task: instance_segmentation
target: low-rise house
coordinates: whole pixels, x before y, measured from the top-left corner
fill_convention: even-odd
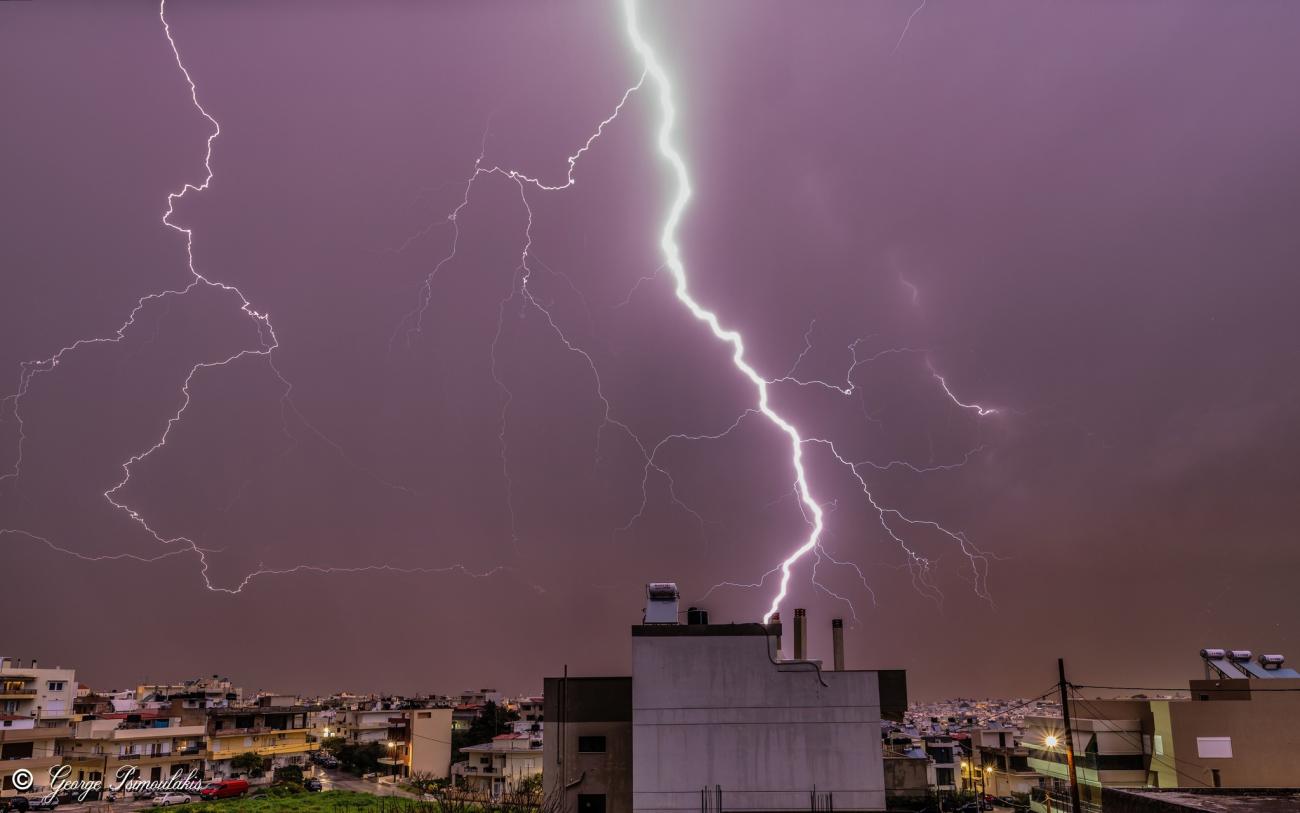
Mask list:
[[[543,744],[540,734],[500,734],[488,743],[461,748],[468,760],[451,766],[453,778],[469,792],[495,799],[516,791],[522,781],[542,773],[543,765]]]

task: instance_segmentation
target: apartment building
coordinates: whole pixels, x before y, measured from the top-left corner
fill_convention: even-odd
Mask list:
[[[708,624],[706,612],[694,609],[680,624],[677,587],[670,583],[648,584],[645,623],[632,627],[632,673],[630,678],[548,678],[546,684],[546,731],[558,734],[547,738],[546,764],[557,768],[546,780],[547,793],[563,795],[565,807],[583,813],[679,813],[702,810],[788,811],[812,807],[848,811],[885,810],[885,789],[881,718],[901,720],[907,704],[903,672],[826,670],[805,655],[806,615],[796,610],[792,659],[779,658],[779,624]],[[630,777],[621,766],[630,721],[631,738]],[[611,791],[631,784],[631,796]],[[835,663],[843,663],[842,650],[837,647]]]
[[[547,794],[565,794],[566,810],[592,813],[602,807],[609,813],[630,813],[632,805],[632,677],[552,677],[544,681],[544,774]]]
[[[208,767],[212,776],[229,777],[234,773],[230,761],[242,753],[253,752],[268,759],[272,768],[292,764],[302,764],[310,753],[320,747],[309,722],[311,708],[306,706],[273,706],[268,704],[262,706],[226,709],[212,709],[207,712]]]
[[[95,780],[107,775],[111,782],[126,769],[134,768],[133,777],[154,782],[178,773],[187,774],[193,771],[203,775],[207,750],[207,728],[201,720],[187,723],[179,716],[172,717],[168,711],[147,711],[138,713],[110,713],[94,719],[86,719],[74,724],[70,746],[65,751],[65,761],[73,769],[69,777],[78,780]]]
[[[1283,655],[1264,655],[1256,661],[1249,650],[1206,649],[1200,652],[1207,677],[1189,681],[1190,699],[1072,699],[1070,704],[1076,771],[1085,808],[1100,806],[1104,788],[1255,788],[1300,787],[1300,730],[1293,721],[1300,719],[1300,673],[1285,667]],[[1045,779],[1033,807],[1042,812],[1068,798],[1065,740],[1061,717],[1028,717],[1024,744],[1029,752],[1028,765]]]
[[[74,707],[78,686],[73,669],[53,668],[40,668],[34,659],[29,666],[24,666],[21,659],[0,658],[0,714],[33,718],[37,727],[63,727],[77,718]]]
[[[962,752],[958,743],[950,734],[927,734],[922,737],[922,747],[930,761],[928,776],[930,786],[939,793],[953,793],[958,790],[961,779]]]
[[[985,793],[1005,798],[1030,793],[1033,789],[1041,787],[1043,780],[1042,776],[1028,765],[1029,751],[1021,742],[1021,734],[1018,729],[1006,726],[992,725],[971,731],[971,746],[973,750],[973,764],[981,776],[981,786]]]
[[[452,766],[452,775],[457,784],[474,794],[500,800],[504,795],[517,791],[522,781],[543,774],[543,742],[540,735],[511,733],[496,736],[488,743],[461,748],[467,759]]]
[[[520,698],[511,705],[518,714],[521,721],[529,723],[541,723],[544,718],[544,696],[530,696]]]
[[[63,744],[72,733],[71,725],[44,725],[38,727],[36,718],[24,715],[0,714],[0,796],[14,795],[18,792],[13,783],[13,774],[20,770],[30,771],[35,778],[37,788],[45,787],[49,769],[63,762]]]
[[[452,711],[449,707],[434,708],[414,709],[404,712],[407,720],[407,737],[405,751],[407,772],[412,775],[427,775],[437,778],[446,778],[450,776]]]
[[[391,718],[401,716],[391,708],[384,708],[382,703],[377,702],[369,706],[344,710],[335,719],[338,735],[346,737],[350,741],[358,743],[386,743],[391,741],[390,729],[392,725]]]

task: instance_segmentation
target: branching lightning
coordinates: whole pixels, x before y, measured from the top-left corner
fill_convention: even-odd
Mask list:
[[[658,457],[671,443],[721,440],[750,419],[760,417],[788,441],[793,494],[809,531],[784,557],[755,583],[723,582],[713,587],[763,588],[776,575],[776,589],[762,620],[770,620],[788,596],[794,567],[811,557],[811,584],[852,607],[852,602],[817,579],[821,564],[851,569],[874,601],[874,594],[861,567],[851,561],[838,559],[825,549],[827,506],[814,497],[804,450],[821,448],[852,477],[879,521],[883,534],[900,546],[917,591],[938,601],[943,597],[933,579],[933,561],[919,550],[912,533],[929,534],[953,544],[968,561],[977,594],[988,599],[985,581],[989,557],[964,535],[932,521],[914,518],[876,500],[862,471],[901,468],[920,473],[956,469],[984,448],[978,446],[957,463],[922,466],[899,460],[882,463],[851,460],[829,439],[806,434],[770,402],[772,387],[820,388],[847,397],[863,394],[855,378],[858,369],[890,354],[920,354],[937,385],[954,405],[981,418],[998,414],[997,409],[959,400],[922,348],[894,347],[867,354],[860,338],[848,345],[850,362],[842,382],[798,377],[798,370],[812,350],[815,319],[804,336],[804,347],[786,373],[772,379],[760,373],[747,354],[743,334],[724,325],[721,317],[694,298],[677,234],[693,195],[688,163],[675,142],[678,111],[669,74],[640,28],[638,0],[622,0],[628,41],[644,70],[580,147],[566,158],[567,170],[554,181],[487,162],[487,131],[458,203],[445,219],[452,232],[449,250],[424,277],[413,308],[398,323],[389,342],[390,349],[403,334],[408,345],[422,332],[438,275],[457,258],[461,221],[478,180],[494,177],[515,185],[526,217],[518,263],[499,302],[497,327],[490,346],[490,374],[501,397],[497,441],[513,543],[520,543],[506,431],[514,396],[499,372],[498,357],[507,314],[514,305],[540,315],[561,346],[586,364],[603,411],[594,442],[599,455],[604,431],[613,426],[637,448],[643,460],[640,505],[620,530],[628,530],[646,513],[651,475],[664,477],[671,501],[704,527],[706,519],[678,496],[673,477]],[[644,442],[616,412],[607,395],[593,353],[570,338],[530,285],[535,266],[565,281],[576,295],[583,296],[565,274],[548,269],[533,253],[533,214],[529,194],[559,192],[576,186],[578,165],[638,91],[653,91],[659,114],[656,143],[659,157],[669,168],[674,187],[658,234],[662,265],[636,281],[619,307],[628,304],[641,286],[665,272],[672,278],[674,297],[728,349],[735,370],[752,385],[755,401],[729,425],[714,433],[673,433],[653,443]],[[48,357],[22,364],[17,392],[7,398],[18,427],[17,453],[11,470],[0,477],[0,483],[21,477],[26,436],[21,407],[37,376],[54,370],[68,355],[90,345],[122,343],[144,309],[156,300],[167,303],[202,287],[233,295],[256,330],[257,344],[216,359],[192,365],[180,389],[180,402],[155,442],[121,463],[122,476],[102,494],[112,508],[125,514],[166,550],[153,556],[125,554],[92,555],[72,550],[25,529],[1,528],[0,535],[12,535],[43,544],[53,551],[88,561],[128,560],[150,563],[185,553],[197,556],[204,585],[210,591],[237,594],[258,577],[306,573],[456,573],[481,578],[507,570],[503,566],[476,573],[459,564],[436,568],[383,564],[349,567],[303,564],[280,568],[258,567],[233,586],[217,586],[209,577],[209,550],[186,536],[166,536],[121,498],[135,466],[163,448],[191,405],[191,385],[199,373],[255,357],[263,359],[282,386],[280,403],[288,437],[288,413],[351,464],[342,447],[308,423],[291,400],[292,385],[276,367],[274,353],[280,343],[268,314],[256,308],[238,287],[202,275],[195,265],[193,231],[173,221],[176,204],[188,194],[205,192],[213,181],[213,143],[221,133],[220,123],[200,104],[198,89],[183,60],[166,17],[166,0],[159,0],[159,18],[174,60],[188,87],[192,105],[211,126],[205,145],[203,179],[168,194],[162,224],[183,236],[189,277],[186,285],[143,295],[113,335],[76,340]],[[924,0],[908,19],[895,51],[924,4]],[[432,229],[433,224],[401,245],[400,252]],[[917,289],[905,281],[916,305]],[[381,480],[388,487],[410,490]]]
[[[746,357],[744,339],[738,331],[723,327],[720,318],[693,298],[684,261],[675,236],[693,193],[688,165],[673,141],[677,112],[671,81],[656,52],[640,31],[637,0],[623,0],[629,40],[656,88],[661,116],[656,143],[662,159],[669,165],[676,187],[660,232],[660,248],[675,285],[675,295],[696,319],[706,324],[716,339],[730,346],[733,365],[754,386],[757,400],[755,409],[790,440],[790,463],[795,476],[794,489],[810,533],[777,566],[763,574],[756,586],[762,586],[772,574],[780,573],[777,590],[763,619],[765,624],[777,611],[787,596],[794,566],[810,552],[817,557],[827,556],[819,545],[825,529],[825,512],[812,493],[804,459],[805,444],[826,445],[835,460],[852,472],[866,498],[879,517],[882,530],[902,548],[910,562],[915,583],[922,592],[937,598],[938,590],[929,579],[930,561],[917,552],[895,528],[895,524],[927,528],[957,543],[970,560],[978,593],[985,598],[984,577],[987,558],[960,533],[951,531],[934,522],[914,519],[877,502],[857,465],[843,456],[828,439],[805,438],[794,424],[770,405],[769,388],[780,380],[803,385],[819,385],[849,396],[857,389],[851,377],[857,367],[889,352],[921,352],[910,348],[891,349],[866,359],[858,358],[856,340],[850,347],[852,361],[843,386],[822,381],[804,381],[794,378],[795,371],[811,348],[812,325],[805,335],[805,348],[783,378],[770,380],[761,375]],[[950,399],[960,407],[977,410],[980,416],[994,414],[995,410],[962,403],[953,394],[944,380],[930,365],[929,369]],[[743,586],[732,583],[724,583],[717,586]]]
[[[238,287],[207,277],[196,269],[192,230],[172,221],[177,202],[190,193],[207,191],[215,176],[212,168],[213,142],[222,134],[219,122],[200,103],[196,85],[181,56],[166,15],[166,0],[160,0],[157,14],[175,62],[188,87],[192,105],[212,127],[205,141],[203,181],[184,184],[179,191],[168,193],[161,224],[184,236],[189,281],[182,287],[150,293],[139,298],[125,320],[111,336],[78,339],[48,357],[22,364],[17,391],[7,398],[18,429],[17,452],[11,470],[0,478],[0,482],[20,478],[27,439],[21,406],[37,375],[55,370],[67,355],[87,346],[122,343],[139,316],[149,303],[181,297],[202,286],[237,296],[241,311],[254,323],[258,338],[258,347],[242,349],[219,360],[195,363],[182,383],[180,407],[168,418],[161,436],[152,445],[121,463],[122,478],[102,493],[107,502],[145,530],[154,541],[173,549],[152,557],[133,554],[92,555],[74,551],[24,529],[2,528],[0,534],[18,536],[40,543],[54,551],[87,561],[129,560],[148,563],[191,551],[201,562],[200,574],[208,591],[237,594],[258,576],[301,572],[326,573],[350,573],[376,571],[419,573],[459,572],[475,576],[488,576],[500,571],[500,567],[481,573],[472,573],[460,564],[443,568],[399,567],[385,564],[359,567],[330,567],[308,564],[278,569],[262,567],[246,576],[233,588],[217,586],[209,579],[207,554],[211,552],[186,536],[166,537],[152,527],[143,515],[115,497],[130,481],[133,467],[165,446],[174,427],[180,422],[191,403],[191,385],[200,371],[230,365],[247,357],[262,357],[283,388],[280,401],[286,436],[297,442],[288,429],[286,413],[291,412],[315,436],[336,451],[348,463],[355,466],[340,445],[321,432],[303,416],[291,399],[292,385],[274,364],[273,352],[280,344],[268,314],[257,309]],[[381,480],[382,485],[411,493],[408,488]]]

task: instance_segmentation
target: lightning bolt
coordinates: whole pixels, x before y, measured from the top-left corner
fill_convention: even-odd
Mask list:
[[[929,581],[930,561],[913,549],[895,526],[922,527],[938,533],[957,544],[971,562],[978,594],[987,598],[983,583],[988,558],[963,535],[928,520],[916,520],[876,501],[857,465],[841,454],[830,440],[804,437],[794,423],[771,406],[769,388],[778,381],[790,381],[803,386],[818,385],[850,396],[857,390],[851,376],[857,367],[889,352],[921,352],[910,348],[895,348],[862,360],[857,355],[857,340],[850,347],[852,361],[843,386],[823,381],[804,381],[794,377],[795,371],[811,348],[812,324],[805,336],[805,348],[783,378],[770,380],[760,374],[746,356],[744,339],[739,331],[724,327],[719,316],[696,300],[691,293],[688,275],[676,235],[692,196],[692,184],[686,160],[673,141],[677,112],[671,80],[656,52],[641,30],[636,0],[623,0],[628,40],[656,89],[661,116],[656,140],[659,156],[670,168],[676,186],[660,232],[659,245],[678,300],[699,321],[706,325],[716,339],[730,347],[733,366],[755,388],[757,412],[789,439],[790,463],[795,476],[794,491],[810,532],[777,566],[764,573],[757,584],[722,583],[718,586],[760,587],[774,574],[779,573],[777,589],[762,620],[767,624],[787,596],[794,566],[807,555],[830,558],[820,545],[825,529],[825,510],[812,494],[803,456],[806,443],[824,445],[838,462],[850,471],[880,519],[881,529],[907,553],[917,587],[934,597],[938,589]],[[950,399],[963,408],[976,410],[981,417],[997,411],[961,402],[954,395],[932,365],[929,369]],[[814,563],[814,584],[829,593],[829,589],[817,582]]]
[[[816,546],[824,528],[823,509],[811,494],[803,459],[803,439],[796,427],[770,406],[768,381],[746,360],[744,340],[740,332],[723,327],[718,316],[698,303],[690,293],[688,276],[675,235],[692,195],[690,176],[685,160],[672,141],[677,115],[670,78],[652,47],[641,33],[635,0],[624,0],[627,34],[634,50],[640,57],[647,73],[657,87],[661,118],[657,141],[661,157],[670,167],[676,182],[676,191],[663,225],[659,242],[666,266],[675,284],[675,295],[696,319],[706,324],[717,339],[731,347],[733,365],[756,388],[758,412],[789,438],[799,500],[811,520],[812,527],[808,536],[779,566],[781,574],[778,591],[762,620],[765,624],[776,611],[787,593],[793,565]]]

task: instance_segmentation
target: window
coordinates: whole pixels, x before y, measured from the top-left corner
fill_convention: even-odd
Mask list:
[[[65,687],[65,681],[47,681],[47,691],[63,691]]]
[[[954,784],[954,770],[950,768],[936,768],[936,784],[942,786]]]
[[[1231,737],[1197,737],[1197,750],[1199,758],[1222,758],[1229,759],[1233,758]]]
[[[578,794],[577,813],[605,813],[606,809],[606,796],[603,794]]]
[[[1164,749],[1163,736],[1158,734],[1153,737],[1154,743],[1154,754],[1157,756],[1164,756]]]
[[[605,753],[606,749],[606,736],[580,736],[578,739],[578,753]],[[599,797],[603,800],[603,796]]]

